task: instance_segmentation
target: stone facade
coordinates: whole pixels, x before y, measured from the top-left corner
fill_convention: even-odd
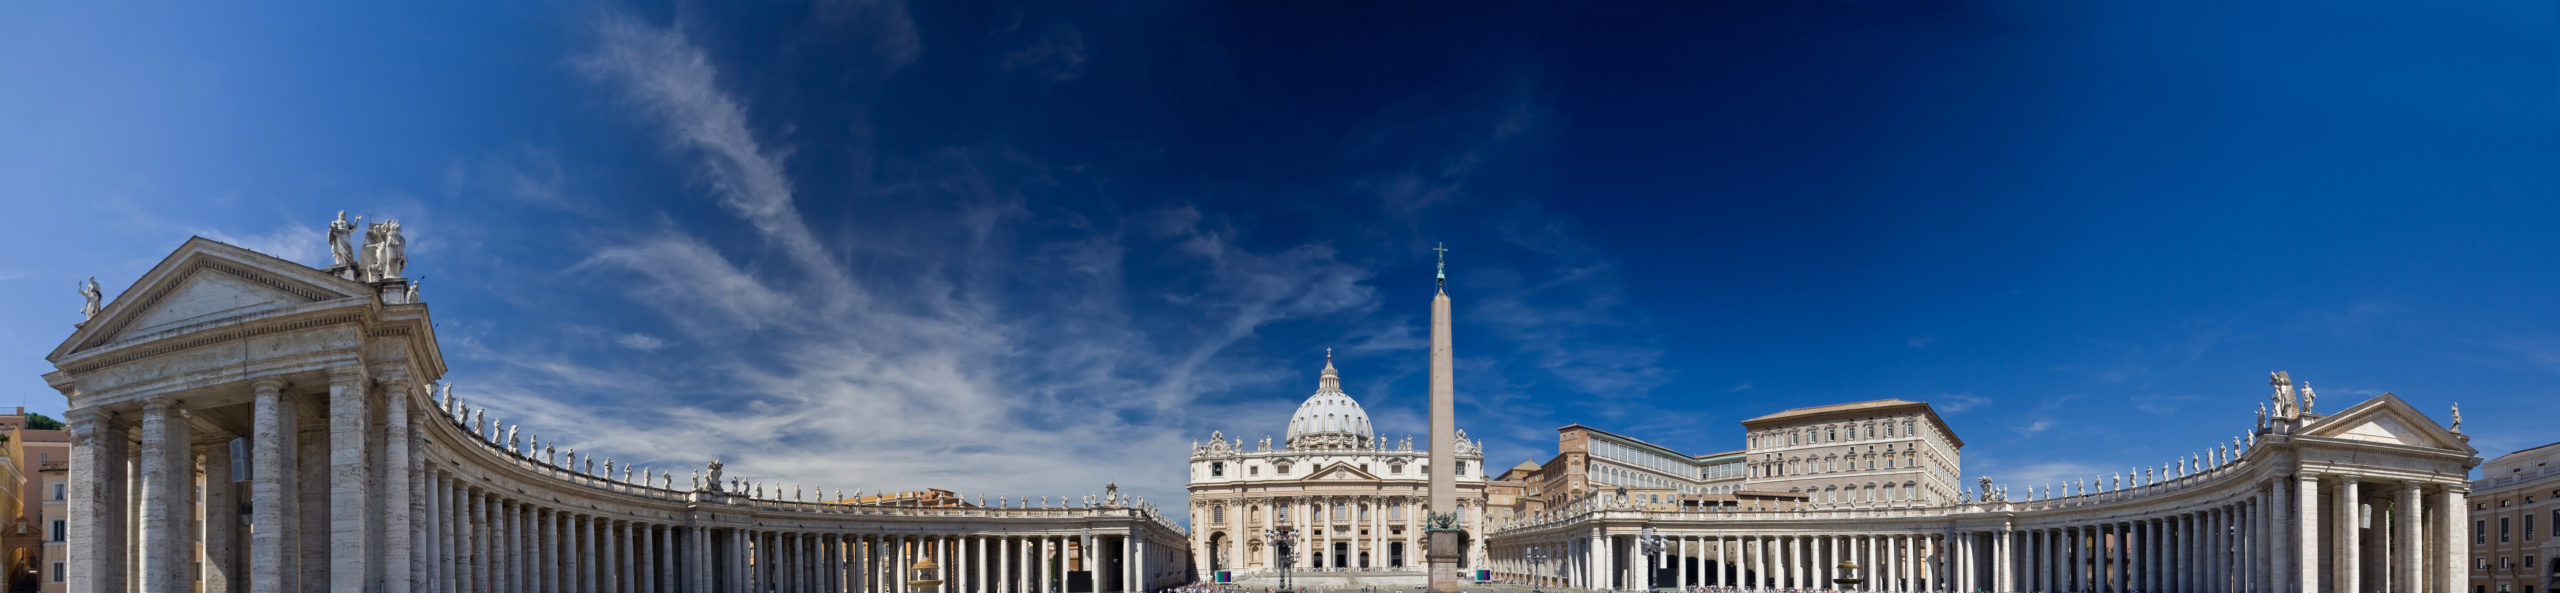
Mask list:
[[[1416,448],[1409,438],[1393,445],[1370,431],[1367,413],[1341,389],[1338,372],[1328,359],[1316,391],[1293,417],[1285,440],[1275,445],[1268,436],[1255,443],[1214,432],[1206,444],[1195,444],[1190,459],[1191,548],[1201,580],[1211,580],[1221,570],[1240,580],[1276,577],[1283,548],[1266,537],[1271,530],[1289,533],[1299,552],[1292,570],[1311,583],[1345,581],[1321,575],[1365,575],[1370,584],[1420,584],[1423,580],[1422,532],[1429,507],[1427,473],[1430,450]],[[1467,440],[1462,430],[1448,446],[1455,459],[1459,514],[1468,539],[1466,567],[1481,565],[1481,533],[1486,521],[1487,483],[1480,442]]]
[[[1496,527],[1490,535],[1493,564],[1502,575],[1554,587],[1607,590],[1702,586],[1784,588],[1836,587],[1843,561],[1855,562],[1864,581],[1845,588],[1872,591],[2095,591],[2113,593],[2363,593],[2367,592],[2462,593],[2470,540],[2462,537],[2470,469],[2480,463],[2466,439],[2387,393],[2332,415],[2282,412],[2229,443],[2212,443],[2209,453],[2126,474],[2014,493],[1986,479],[1949,497],[1695,508],[1601,495]],[[1782,438],[1792,427],[1754,437]],[[1787,458],[1761,458],[1761,464],[1788,463]],[[2283,387],[2279,402],[2289,404],[2291,391]]]
[[[1750,491],[1804,494],[1809,502],[1820,504],[1913,500],[1933,503],[1954,501],[1960,488],[1960,453],[1963,443],[1927,403],[1890,399],[1787,410],[1745,421]]]
[[[67,590],[76,593],[151,591],[363,593],[578,591],[821,591],[909,593],[904,568],[920,558],[934,559],[949,593],[1139,592],[1178,584],[1191,576],[1183,530],[1142,502],[1112,492],[1077,503],[917,506],[815,502],[819,497],[722,484],[714,461],[711,480],[678,485],[668,473],[616,471],[521,440],[447,391],[440,399],[427,387],[445,372],[428,307],[399,275],[400,253],[370,242],[359,262],[320,270],[196,237],[86,321],[52,355],[48,381],[69,399]]]
[[[2560,537],[2555,537],[2554,528],[2560,528],[2560,442],[2504,455],[2482,466],[2480,478],[2472,483],[2467,537],[2471,540],[2470,579],[2472,593],[2550,593],[2560,590]]]

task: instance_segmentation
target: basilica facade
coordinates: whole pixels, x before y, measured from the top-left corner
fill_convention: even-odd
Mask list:
[[[1262,581],[1275,578],[1285,563],[1301,583],[1343,585],[1410,585],[1424,582],[1422,544],[1429,496],[1429,448],[1415,448],[1410,438],[1392,445],[1376,434],[1362,406],[1341,389],[1338,372],[1329,356],[1314,393],[1298,408],[1277,447],[1268,436],[1254,443],[1216,431],[1205,444],[1195,444],[1190,460],[1191,549],[1201,580]],[[1454,511],[1463,534],[1463,568],[1471,571],[1482,564],[1487,482],[1481,446],[1459,430],[1453,442],[1436,445],[1453,447],[1458,502]]]

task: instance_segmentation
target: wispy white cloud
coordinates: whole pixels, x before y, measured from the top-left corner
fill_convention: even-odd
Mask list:
[[[1928,399],[1934,408],[1941,412],[1950,414],[1961,413],[1992,403],[1991,398],[1968,393],[1947,393],[1933,396]]]
[[[1274,323],[1372,313],[1379,302],[1368,271],[1325,242],[1255,245],[1227,221],[1180,206],[1101,224],[1063,224],[1039,217],[986,163],[988,154],[1017,166],[1034,158],[998,152],[954,151],[904,165],[870,186],[939,208],[931,218],[852,222],[854,247],[829,250],[805,214],[783,153],[760,144],[745,101],[719,86],[714,60],[679,31],[616,15],[600,20],[600,47],[579,60],[580,68],[630,101],[704,180],[702,191],[763,241],[767,252],[709,239],[721,221],[662,221],[657,230],[612,235],[571,269],[662,317],[681,340],[607,330],[592,339],[624,350],[584,357],[532,346],[465,346],[452,352],[495,375],[466,382],[533,426],[575,429],[562,442],[647,463],[698,466],[716,454],[747,479],[802,480],[833,490],[939,487],[1016,495],[1077,495],[1115,478],[1153,500],[1179,503],[1186,435],[1207,421],[1222,424],[1266,416],[1276,428],[1289,408],[1245,410],[1204,396],[1312,379],[1316,360],[1294,369],[1250,364],[1229,352]],[[1197,284],[1140,296],[1126,293],[1125,260],[1141,248]],[[1410,332],[1381,328],[1358,343],[1375,349],[1402,348]],[[545,393],[612,393],[617,406],[567,405]],[[680,368],[648,363],[659,357],[684,357]]]
[[[806,225],[792,201],[794,188],[784,169],[785,152],[766,150],[756,138],[744,106],[718,86],[718,72],[708,56],[675,28],[657,28],[630,16],[607,12],[598,25],[602,40],[595,51],[577,62],[591,75],[621,85],[625,95],[666,128],[669,143],[695,151],[697,169],[720,204],[752,225],[802,267],[804,272],[834,290],[849,292],[855,288],[838,263]]]

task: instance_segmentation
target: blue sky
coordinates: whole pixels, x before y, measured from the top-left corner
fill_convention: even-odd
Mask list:
[[[535,5],[112,12],[86,6],[10,5],[0,17],[0,196],[0,395],[51,414],[64,404],[37,376],[77,315],[76,280],[94,274],[113,296],[192,233],[315,264],[327,261],[320,229],[336,210],[404,221],[458,391],[549,441],[646,465],[688,469],[722,456],[734,475],[848,491],[940,487],[1001,496],[1082,494],[1114,479],[1155,501],[1179,500],[1186,447],[1215,429],[1250,438],[1279,433],[1332,347],[1352,393],[1390,436],[1421,433],[1432,244],[1450,246],[1463,428],[1487,442],[1496,467],[1552,456],[1554,427],[1580,422],[1696,453],[1740,448],[1738,420],[1790,407],[1892,397],[1932,401],[1966,440],[1965,472],[2019,484],[2107,474],[2198,451],[2245,431],[2274,369],[2311,382],[2330,411],[2389,390],[2438,416],[2459,400],[2484,456],[2549,442],[2560,368],[2560,233],[2560,9],[2547,2],[1697,2],[1666,6],[1116,2],[1066,5],[867,1],[800,5]]]

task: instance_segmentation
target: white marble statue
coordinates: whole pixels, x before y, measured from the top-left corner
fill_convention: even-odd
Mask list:
[[[2302,384],[2300,397],[2301,405],[2301,412],[2304,414],[2310,414],[2314,412],[2316,401],[2316,394],[2306,380]]]
[[[79,286],[79,292],[83,295],[84,303],[81,311],[83,318],[81,323],[85,323],[95,318],[102,310],[102,293],[93,275],[84,283]]]
[[[401,233],[400,223],[394,219],[375,224],[369,237],[373,258],[372,279],[377,280],[391,278],[399,278],[405,268],[405,239]]]
[[[332,258],[331,269],[341,269],[351,267],[357,264],[359,260],[352,234],[362,219],[362,215],[350,220],[342,209],[337,218],[328,225],[328,237]]]
[[[2449,429],[2450,432],[2461,433],[2462,418],[2458,402],[2452,404]]]
[[[691,479],[692,489],[696,491],[702,490],[703,481],[699,469],[691,473]]]
[[[416,303],[420,302],[419,290],[423,279],[412,281],[406,286],[403,303]]]
[[[2287,372],[2283,371],[2277,371],[2270,374],[2270,383],[2273,388],[2273,392],[2271,396],[2275,419],[2293,419],[2298,417],[2295,406],[2294,395],[2291,381]]]

